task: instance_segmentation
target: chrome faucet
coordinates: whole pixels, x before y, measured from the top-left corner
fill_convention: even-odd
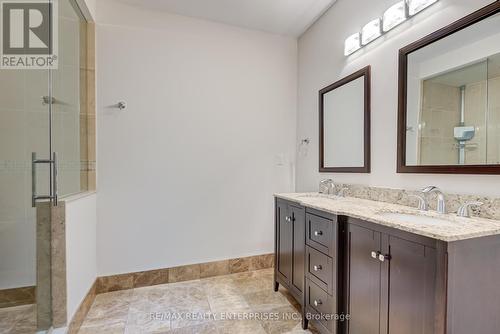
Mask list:
[[[327,194],[331,195],[334,194],[335,184],[334,186],[334,181],[331,179],[325,179],[321,181],[320,180],[319,189],[319,193],[323,194]]]
[[[437,193],[438,198],[437,205],[437,211],[442,214],[446,214],[446,208],[445,197],[443,193],[438,187],[434,186],[428,186],[421,191],[425,194],[434,193],[432,192]]]
[[[478,207],[483,205],[483,203],[481,202],[471,201],[473,202],[467,202],[461,206],[460,207],[458,210],[457,215],[461,217],[471,217],[471,207]]]
[[[425,197],[420,195],[409,195],[410,198],[415,198],[419,201],[418,208],[421,211],[428,211],[428,205],[427,201]]]

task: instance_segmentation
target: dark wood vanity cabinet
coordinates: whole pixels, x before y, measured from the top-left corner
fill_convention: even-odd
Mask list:
[[[303,304],[305,257],[305,208],[295,203],[277,199],[276,201],[275,248],[275,292],[278,288],[278,284],[285,286],[300,303]]]
[[[500,235],[496,235],[446,242],[378,224],[345,216],[338,216],[299,205],[293,202],[276,199],[275,246],[276,250],[275,291],[280,283],[286,287],[302,306],[305,327],[310,321],[321,334],[489,334],[500,333]]]
[[[435,320],[437,273],[437,244],[434,240],[391,229],[387,229],[382,227],[352,218],[348,218],[347,232],[346,275],[346,297],[345,304],[350,318],[346,325],[346,333],[353,334],[376,334],[383,333],[397,334],[401,333],[410,334],[424,334],[437,333],[434,328],[437,324]]]

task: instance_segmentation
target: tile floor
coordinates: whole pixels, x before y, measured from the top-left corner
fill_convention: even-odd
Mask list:
[[[273,292],[273,269],[262,270],[185,282],[168,284],[102,294],[98,295],[78,334],[125,334],[148,333],[188,334],[243,334],[313,333],[301,330],[299,307],[285,289],[280,288],[278,293]]]
[[[36,332],[36,305],[23,305],[25,306],[20,306],[5,308],[0,308],[0,334],[32,334]]]

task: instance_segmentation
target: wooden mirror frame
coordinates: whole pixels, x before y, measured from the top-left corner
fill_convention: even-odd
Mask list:
[[[398,115],[398,137],[397,160],[397,173],[420,173],[443,174],[500,174],[500,165],[434,165],[412,166],[406,165],[406,137],[407,115],[407,81],[408,55],[420,49],[466,28],[500,12],[500,0],[489,5],[437,31],[399,50],[399,92]]]
[[[371,65],[364,68],[328,86],[319,91],[319,173],[371,173],[371,123],[370,119],[371,115]],[[356,167],[325,167],[324,162],[324,105],[323,96],[327,93],[347,84],[364,76],[364,166]]]

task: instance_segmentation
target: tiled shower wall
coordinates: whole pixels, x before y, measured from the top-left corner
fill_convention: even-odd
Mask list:
[[[96,123],[95,84],[95,23],[82,23],[81,34],[85,36],[80,39],[86,43],[86,48],[81,48],[80,75],[82,84],[80,86],[81,99],[80,100],[80,145],[81,163],[80,182],[82,191],[92,191],[96,189]]]
[[[419,153],[420,164],[428,165],[457,164],[458,160],[458,151],[457,142],[454,138],[453,128],[460,124],[460,88],[430,81],[425,81],[423,85],[423,103],[420,122],[422,129],[420,134]],[[466,85],[465,104],[465,124],[477,128],[474,138],[467,142],[465,158],[466,164],[500,164],[500,76],[489,80]]]

